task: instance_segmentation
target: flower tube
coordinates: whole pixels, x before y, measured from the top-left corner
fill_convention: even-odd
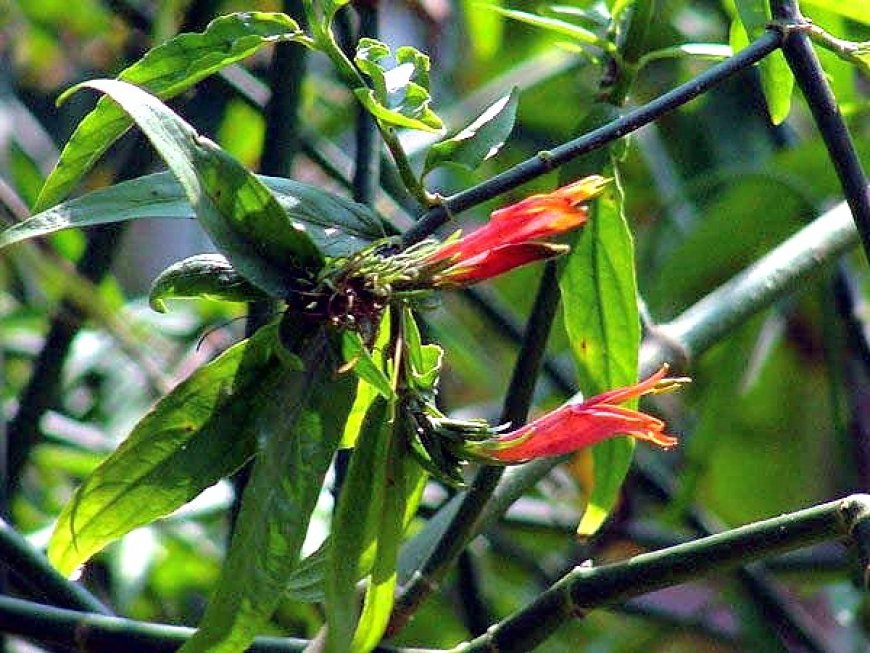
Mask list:
[[[669,366],[665,365],[648,379],[637,384],[603,393],[581,403],[568,403],[520,428],[486,440],[465,442],[463,448],[471,456],[497,463],[510,464],[525,462],[536,458],[563,455],[616,436],[629,436],[649,442],[665,449],[677,445],[677,438],[666,433],[664,422],[643,412],[617,405],[643,395],[670,391],[688,382],[686,378],[665,378]]]

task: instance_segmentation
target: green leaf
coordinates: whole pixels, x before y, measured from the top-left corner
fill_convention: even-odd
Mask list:
[[[515,86],[510,94],[500,99],[488,108],[474,121],[454,136],[432,146],[427,153],[424,169],[424,174],[444,164],[455,164],[472,170],[476,168],[485,160],[497,154],[512,131],[515,120],[519,96],[518,90]]]
[[[165,269],[154,281],[149,292],[149,303],[152,309],[162,313],[167,311],[164,299],[174,297],[202,297],[235,302],[243,302],[267,299],[265,294],[238,274],[225,258],[219,254],[203,254],[187,258]]]
[[[762,60],[759,64],[762,85],[772,122],[777,125],[781,123],[787,118],[790,111],[794,78],[781,51],[776,50]],[[748,39],[756,39],[763,33],[771,19],[770,7],[767,0],[735,0],[739,21],[732,22],[731,35],[731,45],[735,53],[748,44]]]
[[[266,45],[282,41],[307,41],[297,23],[282,13],[246,12],[219,17],[210,23],[204,32],[180,34],[146,53],[143,58],[120,73],[119,79],[144,87],[162,99],[172,98],[215,72],[253,54]],[[103,99],[79,124],[61,154],[60,159],[42,189],[35,211],[41,211],[55,204],[68,195],[107,148],[132,125],[127,115],[107,99]]]
[[[490,60],[500,52],[503,43],[504,25],[504,17],[494,12],[479,11],[479,2],[475,0],[460,0],[461,14],[465,22],[465,28],[468,34],[468,41],[476,56],[484,60]],[[501,5],[502,0],[490,4]]]
[[[270,295],[280,297],[284,295],[288,279],[295,275],[314,275],[323,265],[322,256],[308,235],[294,225],[272,194],[256,177],[212,142],[198,135],[190,126],[156,98],[135,86],[117,80],[94,80],[75,87],[68,92],[73,92],[82,86],[92,87],[107,94],[131,115],[169,167],[183,188],[200,222],[216,246],[240,274]]]
[[[431,344],[423,345],[421,336],[412,310],[406,306],[403,310],[402,318],[406,352],[408,359],[409,375],[407,381],[412,384],[415,390],[422,394],[434,394],[440,375],[443,357],[443,350],[438,344]]]
[[[359,653],[367,653],[376,647],[385,632],[393,606],[398,575],[397,566],[400,544],[410,505],[416,510],[416,503],[419,499],[421,487],[418,481],[426,476],[421,474],[419,466],[407,455],[396,432],[392,438],[387,465],[387,482],[377,532],[377,550],[364,601],[362,613],[350,650]]]
[[[811,8],[815,7],[863,24],[864,25],[870,25],[870,3],[859,1],[827,0],[802,0],[801,5],[802,10],[810,7],[810,11],[805,11],[802,13],[812,16],[813,13]]]
[[[53,564],[64,574],[69,574],[79,565],[112,541],[139,527],[166,515],[188,502],[203,490],[241,466],[255,452],[257,431],[250,418],[262,386],[273,382],[283,369],[273,354],[277,343],[275,327],[261,329],[253,338],[236,345],[208,364],[200,368],[159,402],[136,426],[119,448],[97,468],[78,490],[59,518],[49,545],[48,554]]]
[[[386,474],[392,427],[391,413],[395,409],[383,398],[378,398],[368,410],[355,447],[333,520],[329,568],[326,575],[326,610],[328,629],[327,651],[341,652],[355,649],[350,648],[357,619],[357,602],[355,585],[364,572],[363,558],[374,543],[381,520],[387,481]]]
[[[0,232],[0,249],[30,238],[51,234],[70,228],[85,227],[144,218],[192,219],[196,216],[183,188],[169,172],[161,172],[137,178],[94,191],[47,209]],[[366,207],[313,186],[284,178],[257,175],[258,179],[271,191],[296,227],[305,230],[325,255],[335,257],[348,255],[365,247],[373,240],[384,237],[384,231],[377,217]]]
[[[396,66],[387,70],[384,64],[391,54],[388,45],[374,39],[362,38],[358,43],[355,61],[360,70],[370,78],[373,88],[358,88],[353,90],[358,99],[369,112],[385,125],[437,133],[443,129],[443,123],[430,107],[429,76],[430,62],[428,56],[409,46],[399,47],[396,52]]]
[[[621,189],[615,185],[591,205],[589,223],[576,237],[576,241],[564,263],[560,280],[565,326],[577,368],[580,387],[588,394],[598,394],[612,388],[632,384],[637,381],[638,355],[640,332],[632,236],[621,210],[622,202]],[[591,535],[601,526],[616,502],[621,485],[630,463],[634,444],[630,437],[609,439],[593,447],[594,483],[585,513],[578,529],[579,535]],[[612,169],[603,173],[610,177]]]
[[[374,360],[365,346],[359,333],[347,330],[341,334],[342,354],[346,364],[351,366],[358,377],[375,388],[380,395],[388,399],[394,399],[396,395],[387,376],[381,368]]]
[[[349,448],[354,446],[366,414],[371,404],[377,396],[384,396],[371,384],[360,377],[357,385],[356,396],[343,432],[341,448]],[[376,340],[372,349],[377,352],[384,352],[390,339],[390,309],[386,308],[381,319]],[[379,368],[385,376],[389,371],[385,365]],[[392,394],[392,386],[388,380],[387,384]]]
[[[540,28],[582,44],[596,46],[605,49],[609,49],[610,45],[606,40],[601,38],[593,32],[583,27],[561,19],[539,15],[523,11],[507,9],[493,5],[482,5],[483,8],[497,13],[511,19]]]
[[[353,378],[349,375],[334,375],[338,362],[338,345],[321,329],[300,335],[294,349],[303,361],[304,369],[282,377],[281,381],[262,391],[255,418],[259,428],[260,449],[242,498],[242,505],[228,554],[216,589],[197,632],[179,651],[183,653],[234,653],[243,651],[264,628],[286,591],[288,583],[299,564],[300,549],[327,470],[335,453],[352,400]]]

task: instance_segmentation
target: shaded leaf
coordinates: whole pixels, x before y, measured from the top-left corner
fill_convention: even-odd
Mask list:
[[[294,225],[272,194],[256,177],[212,142],[198,135],[190,126],[156,98],[135,86],[116,80],[96,80],[74,87],[71,92],[85,85],[107,93],[131,115],[169,167],[183,188],[200,222],[216,246],[227,258],[240,274],[272,296],[283,296],[289,279],[302,275],[314,275],[323,265],[322,257],[310,237]]]
[[[90,475],[61,514],[51,539],[47,555],[63,574],[68,574],[109,543],[136,528],[168,514],[191,500],[203,490],[241,466],[256,450],[257,431],[250,418],[262,386],[274,383],[284,370],[275,357],[276,328],[263,328],[251,339],[238,344],[210,363],[200,368],[159,402],[136,426],[120,447]]]
[[[149,51],[137,62],[120,73],[119,79],[144,87],[162,99],[170,99],[217,71],[249,56],[268,44],[283,41],[305,41],[304,36],[296,22],[282,13],[246,12],[219,17],[210,23],[204,32],[180,34]],[[54,170],[46,181],[34,211],[40,211],[55,204],[69,194],[106,149],[133,124],[128,116],[109,100],[103,99],[79,124],[66,145]]]
[[[427,153],[424,169],[424,174],[437,167],[446,164],[455,164],[470,169],[475,169],[485,160],[497,154],[512,131],[515,120],[519,96],[518,90],[515,86],[509,95],[502,98],[489,107],[474,121],[454,136],[432,146]]]
[[[325,475],[337,447],[352,400],[353,383],[350,375],[334,375],[338,362],[338,346],[322,328],[297,334],[293,349],[303,361],[304,370],[283,375],[280,382],[261,392],[256,418],[259,429],[260,450],[253,465],[250,480],[244,491],[241,508],[228,554],[216,589],[197,632],[179,651],[184,652],[233,653],[244,650],[264,628],[284,594],[299,563],[300,552]]]
[[[221,254],[203,254],[190,257],[174,264],[160,273],[153,283],[149,293],[149,303],[152,309],[161,313],[166,311],[165,299],[175,297],[200,297],[237,302],[257,301],[267,299],[265,294],[242,277],[236,271]]]
[[[182,187],[168,171],[137,178],[94,191],[47,209],[0,232],[0,249],[24,240],[76,227],[86,227],[145,218],[195,219],[195,213]],[[296,227],[305,230],[325,255],[338,257],[349,254],[363,248],[373,240],[384,236],[384,231],[377,217],[366,207],[313,186],[284,178],[257,175],[258,179],[270,190]]]
[[[560,280],[565,326],[577,368],[580,387],[589,395],[598,394],[615,387],[630,385],[637,381],[638,357],[640,334],[632,236],[621,210],[621,190],[615,185],[590,206],[589,224],[577,234],[572,250],[564,262]],[[632,457],[634,442],[628,437],[607,440],[592,447],[594,463],[594,482],[585,512],[578,530],[580,535],[591,535],[601,526],[618,498],[618,493]],[[604,173],[609,176],[612,169]]]

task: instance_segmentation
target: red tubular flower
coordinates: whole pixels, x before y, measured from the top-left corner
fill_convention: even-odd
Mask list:
[[[665,392],[676,388],[689,380],[665,378],[669,366],[664,365],[658,372],[638,384],[609,391],[578,404],[569,403],[519,429],[489,440],[465,443],[466,449],[471,455],[503,463],[518,463],[541,457],[562,455],[615,436],[624,435],[647,441],[666,449],[677,445],[678,439],[664,432],[665,424],[661,420],[636,410],[616,405],[645,394]]]
[[[436,268],[431,278],[434,285],[464,286],[487,279],[524,264],[553,257],[568,251],[567,246],[543,242],[542,240],[582,226],[586,222],[588,211],[582,204],[600,193],[609,181],[601,176],[590,176],[549,193],[533,195],[513,205],[494,211],[485,226],[459,239],[447,243],[424,259],[424,264]]]

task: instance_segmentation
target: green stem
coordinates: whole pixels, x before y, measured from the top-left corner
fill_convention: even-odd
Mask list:
[[[830,263],[857,244],[858,235],[846,203],[841,203],[814,221],[770,252],[761,259],[709,294],[669,323],[658,326],[645,352],[646,369],[653,368],[666,361],[676,362],[690,360],[719,341],[750,316],[769,306],[805,281],[806,277],[825,264]]]
[[[396,601],[387,634],[398,632],[425,599],[436,590],[456,559],[477,532],[481,516],[504,471],[501,467],[490,466],[481,468],[467,491],[457,496],[456,509],[439,535],[434,548],[400,593]],[[535,384],[544,355],[549,334],[559,303],[559,292],[556,263],[548,262],[540,282],[539,289],[527,323],[527,327],[503,406],[502,423],[510,423],[515,428],[524,425],[531,404]]]
[[[583,618],[589,611],[643,594],[679,584],[706,574],[724,571],[750,561],[833,539],[856,537],[870,528],[870,495],[855,495],[847,498],[763,521],[658,551],[638,555],[624,562],[596,567],[577,567],[525,608],[492,627],[485,635],[454,649],[457,653],[467,653],[487,651],[504,653],[530,651],[565,622],[573,618]]]

